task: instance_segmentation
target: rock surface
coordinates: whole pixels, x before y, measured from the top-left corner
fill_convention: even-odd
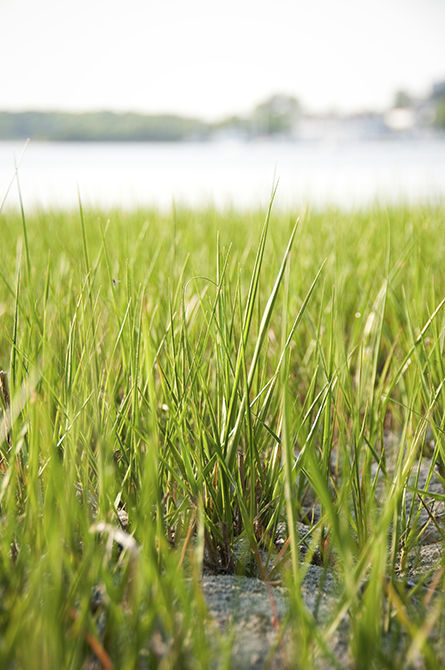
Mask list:
[[[288,590],[283,586],[271,586],[256,578],[231,575],[203,574],[202,587],[210,616],[221,632],[232,633],[231,667],[235,670],[259,670],[264,667],[274,670],[284,670],[295,666],[296,649],[288,633],[281,635],[281,623],[285,624],[286,616],[289,611],[290,601]],[[308,612],[313,616],[318,625],[327,622],[334,608],[342,589],[334,570],[309,564],[301,589],[301,594]],[[351,661],[348,655],[349,626],[347,617],[343,618],[328,644],[330,651],[334,654],[337,665],[327,657],[320,657],[315,660],[315,666],[321,670],[330,670],[335,667],[352,668]],[[426,573],[437,566],[442,554],[441,544],[430,544],[421,548],[417,556],[410,556],[405,577],[415,582]],[[423,668],[421,657],[412,668]]]
[[[233,632],[232,667],[236,670],[258,670],[263,667],[266,661],[270,662],[269,668],[276,670],[292,665],[291,652],[288,639],[284,636],[284,644],[280,644],[280,626],[289,611],[289,597],[287,589],[281,586],[271,586],[258,579],[231,575],[203,575],[202,586],[210,615],[221,630]],[[304,578],[301,591],[306,607],[318,623],[326,620],[339,593],[339,588],[333,572],[318,566],[310,565]],[[334,643],[337,658],[345,656],[347,647],[345,636],[338,636]]]

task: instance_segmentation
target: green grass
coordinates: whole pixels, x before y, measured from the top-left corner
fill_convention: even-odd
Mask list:
[[[325,654],[344,615],[350,619],[350,655],[355,668],[404,668],[417,661],[429,668],[443,667],[443,578],[437,578],[432,591],[417,587],[417,606],[398,568],[420,544],[418,514],[423,507],[421,492],[407,505],[408,479],[424,458],[442,474],[445,468],[444,426],[445,244],[444,207],[374,208],[359,212],[321,211],[296,213],[216,211],[56,212],[0,214],[0,368],[7,372],[10,402],[5,389],[0,416],[0,668],[80,668],[95,650],[106,668],[214,668],[229,662],[223,641],[220,645],[197,623],[207,617],[199,581],[204,558],[227,570],[273,578],[274,540],[279,524],[287,529],[288,542],[278,569],[290,588],[290,617],[282,623],[298,642],[301,667],[308,668]],[[318,627],[305,611],[297,588],[314,554],[339,575],[342,591],[330,621]],[[311,549],[302,560],[296,522],[312,523]],[[238,561],[232,549],[243,540],[249,555]],[[398,443],[393,467],[387,446],[389,434]],[[387,493],[378,495],[376,467]],[[309,501],[318,511],[316,519],[308,519]],[[258,549],[269,552],[265,562]]]

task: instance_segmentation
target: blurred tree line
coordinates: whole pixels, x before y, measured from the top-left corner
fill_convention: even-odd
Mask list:
[[[231,116],[212,123],[176,115],[146,115],[134,113],[92,112],[79,113],[53,112],[0,112],[0,140],[24,140],[28,138],[35,140],[52,141],[115,141],[156,142],[194,140],[203,140],[221,137],[241,137],[245,139],[266,136],[291,136],[303,113],[299,102],[295,97],[284,95],[274,95],[255,107],[249,116]],[[426,104],[435,126],[440,129],[445,129],[445,82],[434,86],[434,91],[429,99],[417,101],[404,91],[398,91],[395,96],[393,107],[411,109]]]
[[[436,89],[433,95],[433,99],[435,102],[435,125],[441,129],[445,129],[445,82],[441,83],[434,88]]]
[[[28,138],[35,140],[50,141],[160,141],[203,140],[219,134],[241,134],[248,136],[283,134],[290,132],[300,109],[298,101],[290,97],[277,95],[257,106],[250,117],[233,116],[214,123],[207,123],[198,119],[181,117],[176,115],[145,115],[134,113],[93,112],[81,113],[49,112],[0,112],[0,140],[24,140]]]
[[[196,119],[189,119],[171,115],[146,116],[134,113],[119,114],[110,112],[92,112],[75,114],[59,112],[0,112],[0,139],[5,140],[28,139],[54,141],[176,141],[197,137],[205,137],[208,132],[208,125]]]

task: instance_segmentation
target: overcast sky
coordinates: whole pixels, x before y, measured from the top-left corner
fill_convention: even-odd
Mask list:
[[[170,112],[216,119],[230,113],[248,113],[255,105],[274,93],[294,94],[308,110],[358,111],[362,109],[383,110],[391,104],[396,90],[403,89],[414,94],[427,95],[433,83],[445,79],[445,0],[272,0],[119,0],[0,0],[0,110],[46,109],[139,111],[147,113]]]

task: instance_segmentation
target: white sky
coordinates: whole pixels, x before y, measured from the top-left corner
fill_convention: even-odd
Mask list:
[[[445,0],[223,0],[0,0],[0,110],[45,109],[138,111],[148,113],[171,112],[213,119],[232,113],[246,113],[274,92],[295,95],[308,110],[357,111],[361,109],[384,109],[391,104],[396,90],[404,89],[414,94],[427,95],[433,82],[445,79]]]

